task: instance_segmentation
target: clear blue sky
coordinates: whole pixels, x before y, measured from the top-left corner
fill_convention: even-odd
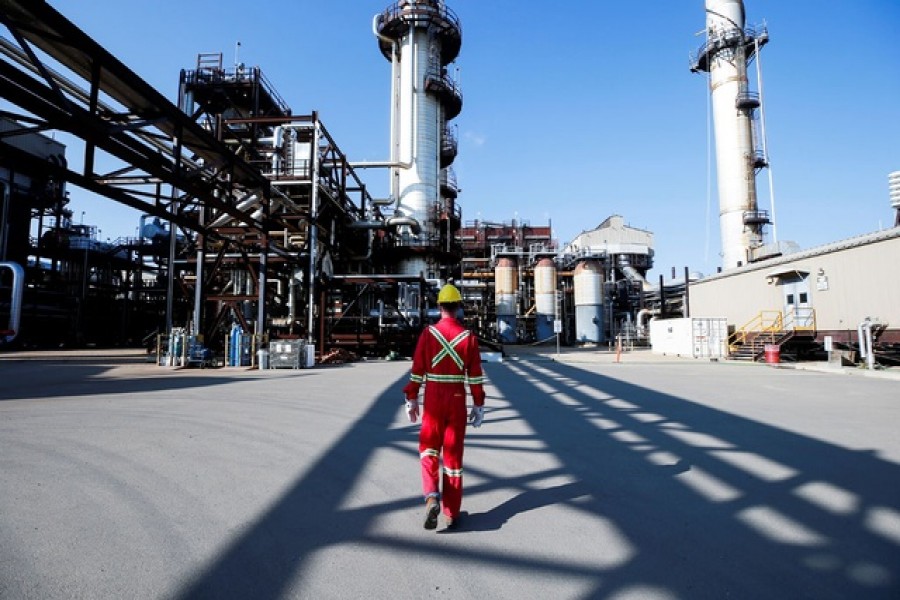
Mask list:
[[[707,119],[708,90],[704,74],[690,74],[687,57],[700,46],[705,22],[703,0],[524,2],[520,0],[448,0],[463,24],[463,46],[458,62],[464,99],[463,113],[457,118],[461,148],[456,163],[464,221],[525,219],[535,226],[551,223],[561,243],[619,213],[628,224],[655,233],[656,274],[685,267],[711,274],[719,264],[718,207],[714,184],[708,202]],[[892,226],[886,174],[900,168],[900,5],[896,0],[745,0],[748,24],[767,23],[771,41],[761,55],[779,240],[792,240],[806,248]],[[344,153],[354,162],[388,158],[389,64],[380,54],[371,31],[372,16],[391,4],[385,0],[237,2],[230,0],[157,0],[151,4],[103,0],[53,0],[49,3],[174,102],[180,69],[194,67],[198,52],[224,52],[226,64],[234,63],[236,41],[241,41],[240,62],[260,68],[297,115],[317,110]],[[85,222],[101,226],[103,238],[133,235],[139,215],[72,188],[73,211],[86,211]],[[361,174],[376,194],[386,193],[387,173],[367,170]],[[760,209],[770,209],[766,172],[759,177]]]

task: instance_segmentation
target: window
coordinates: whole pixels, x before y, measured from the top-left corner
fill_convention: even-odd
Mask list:
[[[786,299],[786,303],[790,305],[796,304],[795,303],[794,298],[794,294],[787,294]]]

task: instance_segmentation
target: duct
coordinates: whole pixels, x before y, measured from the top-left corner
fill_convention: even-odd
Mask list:
[[[281,169],[282,156],[280,152],[283,146],[283,126],[278,125],[274,130],[272,142],[273,146],[272,162],[271,166],[273,174],[278,174]]]
[[[260,200],[258,194],[251,194],[238,202],[235,207],[238,211],[244,211],[259,204]],[[221,215],[210,223],[209,227],[221,227],[230,221],[236,219],[231,215],[226,213],[226,214]]]
[[[395,216],[387,219],[387,225],[391,227],[409,226],[414,234],[419,234],[421,230],[421,226],[419,222],[412,217],[406,216]]]
[[[628,280],[634,282],[640,282],[642,286],[642,291],[651,291],[655,289],[655,286],[648,282],[631,264],[627,255],[618,255],[618,264],[619,268]]]
[[[373,34],[380,40],[391,45],[391,71],[392,75],[390,124],[391,136],[390,161],[385,161],[351,163],[351,168],[399,168],[408,169],[412,167],[412,159],[406,162],[399,161],[397,157],[398,136],[397,119],[397,92],[398,80],[397,74],[398,68],[398,45],[397,41],[381,34],[379,28],[384,14],[377,14],[373,19]],[[395,199],[398,194],[392,188],[392,195]],[[397,200],[392,199],[391,203]]]
[[[18,334],[20,324],[24,286],[24,270],[18,263],[10,262],[0,262],[0,268],[7,268],[11,270],[13,275],[13,279],[10,302],[10,315],[7,331],[3,333],[3,340],[7,343],[14,341]]]
[[[384,229],[388,226],[386,222],[377,220],[359,220],[361,221],[356,221],[349,224],[347,228],[354,229]]]
[[[654,317],[658,315],[660,311],[657,309],[652,309],[644,308],[639,311],[636,316],[637,326],[637,332],[639,337],[644,338],[648,337],[648,323],[644,323],[644,319],[647,317]]]
[[[376,220],[363,220],[352,222],[347,227],[351,229],[367,229],[371,230],[384,229],[392,227],[409,226],[415,235],[421,231],[421,226],[419,222],[412,217],[406,216],[395,216],[389,218],[384,221]]]
[[[399,80],[398,41],[381,34],[379,30],[384,14],[376,14],[373,19],[373,33],[378,40],[391,45],[391,101],[390,124],[390,158],[388,162],[382,161],[350,163],[350,167],[354,169],[377,168],[391,168],[390,181],[390,199],[387,203],[377,202],[377,205],[400,204],[399,179],[395,176],[394,169],[411,169],[413,165],[413,158],[412,154],[417,133],[415,118],[410,131],[410,155],[407,161],[401,161],[398,156],[400,130],[398,116],[398,105],[400,101],[399,88]]]

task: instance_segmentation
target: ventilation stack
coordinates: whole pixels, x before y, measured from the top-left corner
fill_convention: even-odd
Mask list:
[[[764,143],[761,135],[757,110],[761,105],[760,94],[749,90],[747,73],[749,64],[768,40],[766,28],[745,28],[745,12],[742,0],[706,0],[707,41],[692,60],[691,70],[708,72],[715,135],[717,174],[720,214],[720,229],[723,269],[731,269],[747,263],[753,258],[753,251],[763,246],[763,229],[770,221],[767,212],[758,210],[757,199],[756,175],[759,170],[768,166]]]
[[[900,227],[900,171],[895,171],[889,174],[889,188],[891,204],[892,207],[895,211],[895,220],[894,227]]]
[[[458,56],[461,46],[461,30],[458,18],[441,0],[405,0],[392,5],[375,18],[374,27],[381,51],[392,65],[391,147],[391,194],[396,203],[395,213],[401,223],[399,239],[400,258],[397,273],[439,278],[450,260],[447,254],[448,222],[455,214],[455,177],[441,171],[449,168],[456,155],[456,136],[448,122],[461,113],[462,95],[456,83],[448,74],[448,67]]]

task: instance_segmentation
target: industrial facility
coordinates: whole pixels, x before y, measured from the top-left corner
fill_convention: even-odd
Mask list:
[[[749,86],[748,67],[756,59],[756,90],[762,88],[758,57],[769,36],[765,26],[747,27],[742,0],[706,0],[706,41],[691,60],[691,71],[708,73],[714,126],[723,264],[719,273],[690,283],[682,323],[658,323],[655,345],[662,352],[700,357],[710,356],[773,362],[828,356],[830,361],[854,363],[862,361],[868,367],[900,364],[900,288],[896,278],[882,276],[882,264],[895,264],[900,254],[900,173],[889,174],[890,204],[896,215],[894,228],[801,251],[795,244],[765,240],[764,226],[773,223],[768,212],[759,209],[756,191],[756,177],[768,164],[761,94]]]
[[[503,222],[465,219],[453,165],[459,151],[454,121],[463,111],[463,96],[455,66],[464,42],[459,16],[442,0],[394,2],[372,18],[372,51],[384,56],[384,80],[390,79],[390,131],[381,161],[352,161],[315,112],[297,114],[259,67],[225,64],[222,53],[202,53],[179,76],[178,98],[166,99],[45,1],[8,0],[3,6],[3,23],[12,37],[0,39],[0,73],[4,101],[17,108],[0,119],[0,344],[6,347],[144,346],[162,365],[301,367],[338,355],[373,356],[409,353],[422,327],[437,316],[436,292],[448,281],[463,290],[465,321],[486,346],[556,343],[604,348],[614,345],[655,345],[651,334],[664,321],[671,336],[677,319],[695,319],[684,329],[687,349],[716,322],[718,350],[701,353],[761,360],[770,346],[798,359],[836,348],[890,361],[897,354],[900,289],[859,265],[877,265],[876,256],[900,256],[900,172],[890,174],[891,203],[897,214],[894,229],[805,251],[774,237],[774,199],[769,210],[760,209],[755,179],[769,169],[759,55],[770,39],[766,27],[747,27],[741,0],[706,0],[706,41],[691,59],[690,71],[708,75],[715,139],[722,256],[720,272],[708,277],[689,272],[648,282],[655,254],[652,232],[631,227],[617,213],[565,243],[555,240],[551,224],[533,226],[519,217]],[[105,235],[71,207],[70,191],[75,186],[137,210],[141,216],[133,236]],[[67,156],[67,148],[47,133],[61,130],[84,142],[83,156]],[[390,192],[379,198],[369,192],[372,178],[386,178]]]
[[[487,344],[541,343],[559,337],[566,343],[605,343],[624,331],[633,336],[636,316],[643,307],[644,274],[652,265],[652,236],[643,233],[631,248],[617,216],[596,230],[616,233],[615,240],[596,242],[589,233],[561,251],[549,227],[532,227],[526,222],[463,224],[453,163],[458,149],[452,121],[462,111],[462,93],[449,68],[462,49],[462,27],[455,13],[441,1],[396,2],[373,18],[375,46],[389,63],[391,128],[384,162],[352,162],[315,113],[297,116],[259,67],[225,66],[222,54],[200,54],[194,67],[181,71],[176,104],[161,97],[47,3],[10,3],[4,19],[19,45],[4,40],[3,53],[11,92],[6,99],[21,108],[20,119],[3,121],[4,236],[2,257],[8,268],[5,343],[30,346],[149,345],[170,364],[208,364],[215,356],[228,365],[254,364],[267,349],[273,362],[287,352],[289,364],[310,363],[337,349],[372,355],[408,351],[424,323],[436,315],[435,292],[444,281],[456,281],[465,292],[467,322]],[[107,240],[70,209],[67,185],[74,184],[144,212],[135,236]],[[70,171],[64,148],[41,131],[64,130],[86,141],[85,172]],[[383,198],[372,197],[361,175],[380,173],[390,178],[390,194]],[[91,172],[100,151],[120,160],[122,168],[101,175]],[[49,56],[54,64],[41,63],[33,46]]]

